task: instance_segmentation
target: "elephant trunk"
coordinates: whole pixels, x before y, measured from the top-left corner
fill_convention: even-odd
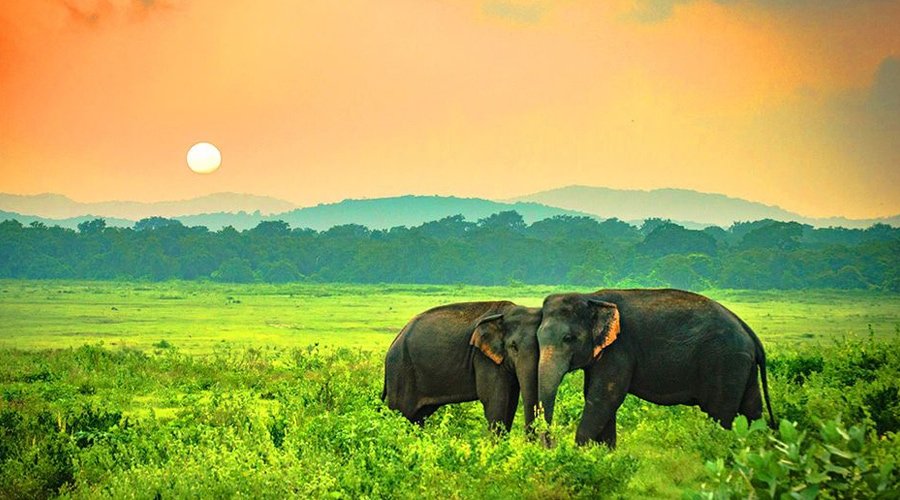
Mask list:
[[[551,345],[541,349],[538,380],[539,380],[539,399],[543,407],[544,417],[548,424],[552,423],[556,396],[558,389],[563,377],[568,372],[568,363],[563,362],[559,355],[554,355],[554,349]]]
[[[531,432],[538,402],[538,375],[535,363],[531,363],[526,367],[518,367],[517,372],[523,400],[525,425],[526,432]]]

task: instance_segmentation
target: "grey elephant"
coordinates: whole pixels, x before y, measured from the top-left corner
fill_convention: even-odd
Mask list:
[[[390,408],[399,411],[412,422],[420,424],[440,407],[447,404],[478,400],[482,402],[486,419],[493,429],[507,431],[511,428],[521,392],[524,405],[525,428],[530,428],[534,418],[537,401],[537,369],[538,353],[536,333],[541,317],[541,308],[527,308],[507,301],[458,303],[436,307],[416,316],[402,329],[388,350],[385,362],[385,378],[382,398]]]
[[[771,426],[775,423],[769,399],[764,350],[760,340],[747,324],[722,305],[701,295],[674,289],[636,290],[603,290],[590,294],[556,294],[545,297],[538,337],[540,350],[539,369],[539,396],[547,423],[552,421],[557,390],[565,374],[583,368],[585,404],[575,440],[580,444],[592,441],[605,443],[612,448],[616,446],[616,412],[628,393],[660,405],[697,405],[725,428],[729,428],[738,413],[755,420],[763,415],[757,371],[760,375]]]

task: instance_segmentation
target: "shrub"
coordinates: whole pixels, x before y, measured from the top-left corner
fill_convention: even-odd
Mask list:
[[[154,497],[354,497],[477,498],[670,497],[694,488],[693,498],[726,498],[817,493],[824,498],[887,496],[900,486],[893,468],[900,458],[896,435],[900,412],[900,348],[870,340],[844,342],[792,353],[770,352],[770,386],[775,414],[786,420],[777,434],[738,418],[733,432],[723,430],[696,407],[655,405],[629,395],[618,412],[619,448],[613,452],[602,446],[575,447],[573,438],[583,406],[583,373],[570,373],[559,388],[554,425],[537,424],[554,438],[556,446],[549,449],[523,433],[520,409],[512,432],[499,438],[487,430],[481,406],[478,402],[444,406],[419,428],[386,407],[379,397],[383,381],[383,352],[313,346],[287,349],[237,348],[217,344],[209,356],[192,356],[177,349],[163,349],[154,355],[131,349],[111,349],[95,346],[48,351],[0,351],[0,497]]]
[[[784,379],[792,383],[802,383],[807,380],[812,373],[819,373],[823,371],[825,363],[824,359],[820,353],[794,353],[771,358],[767,363],[767,367],[772,376],[779,377]]]
[[[167,349],[173,347],[173,345],[169,342],[164,339],[151,345],[157,348],[162,349]]]
[[[861,426],[852,426],[847,430],[839,419],[822,422],[815,438],[811,438],[790,421],[782,420],[777,435],[767,435],[763,445],[759,446],[757,436],[767,432],[764,421],[757,421],[751,426],[743,416],[735,420],[734,432],[738,439],[738,447],[727,464],[723,458],[705,463],[712,479],[693,497],[714,499],[755,497],[765,499],[788,498],[811,499],[820,495],[835,498],[895,498],[900,485],[900,475],[894,466],[894,457],[881,457],[874,435]]]

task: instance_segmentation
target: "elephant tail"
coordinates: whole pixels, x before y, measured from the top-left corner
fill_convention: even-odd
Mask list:
[[[764,349],[760,340],[754,331],[741,319],[732,313],[750,336],[755,344],[763,391],[763,393],[769,417],[770,428],[777,429],[777,425],[773,414],[768,387],[766,367],[766,358]]]

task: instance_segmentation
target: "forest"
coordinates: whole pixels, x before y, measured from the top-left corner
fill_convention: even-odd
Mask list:
[[[900,229],[878,223],[866,229],[818,228],[794,222],[767,220],[737,223],[726,229],[714,226],[696,231],[663,219],[647,219],[638,227],[616,219],[601,221],[586,217],[556,216],[527,225],[519,214],[509,210],[472,222],[458,215],[412,227],[372,230],[358,224],[339,225],[325,231],[291,227],[283,221],[263,221],[250,230],[238,231],[230,227],[213,232],[202,226],[187,227],[175,220],[158,217],[143,219],[130,228],[108,227],[102,218],[80,223],[77,231],[35,223],[26,226],[12,219],[0,223],[0,278],[164,281],[173,279],[249,283],[319,282],[469,284],[477,285],[548,284],[594,286],[758,289],[792,289],[825,288],[900,291]]]

